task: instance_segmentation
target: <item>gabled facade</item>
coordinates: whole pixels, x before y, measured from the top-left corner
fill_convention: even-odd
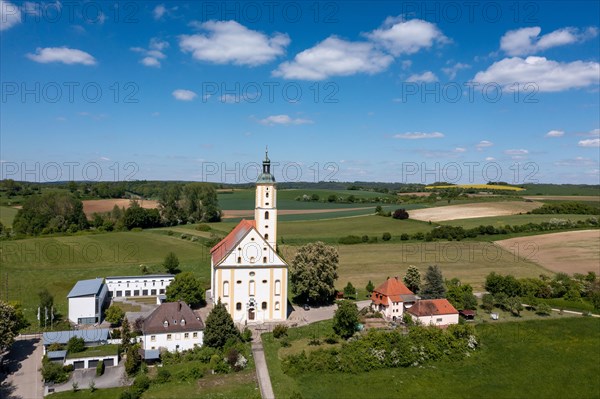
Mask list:
[[[432,325],[440,327],[444,327],[453,324],[458,324],[459,320],[459,313],[447,299],[431,299],[429,300],[419,300],[410,308],[406,311],[412,316],[413,320],[423,325]]]
[[[78,281],[68,295],[68,317],[71,322],[77,324],[91,324],[100,323],[102,320],[103,309],[107,306],[109,300],[107,287],[102,278]]]
[[[371,308],[375,311],[381,312],[385,317],[386,319],[394,321],[402,319],[405,309],[413,305],[419,298],[410,290],[396,277],[392,278],[389,278],[382,284],[377,287],[373,292],[371,298]]]
[[[211,297],[214,302],[220,301],[226,306],[235,323],[257,323],[286,320],[287,315],[287,291],[288,265],[276,252],[277,217],[275,180],[270,171],[270,161],[266,155],[262,172],[257,181],[255,211],[255,221],[243,220],[220,242],[211,249]]]

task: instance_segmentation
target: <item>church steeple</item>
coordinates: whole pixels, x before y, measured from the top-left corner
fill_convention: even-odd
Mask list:
[[[277,220],[276,195],[275,180],[270,170],[271,163],[268,154],[268,148],[266,148],[262,172],[257,179],[256,190],[255,221],[257,230],[275,250],[276,246]]]

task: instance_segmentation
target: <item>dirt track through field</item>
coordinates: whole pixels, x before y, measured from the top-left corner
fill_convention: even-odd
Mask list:
[[[83,200],[83,210],[87,217],[90,217],[93,213],[97,213],[110,212],[113,208],[115,204],[120,208],[124,207],[127,209],[130,203],[130,199],[104,199],[100,200]],[[158,206],[158,201],[152,200],[137,200],[141,207],[148,209],[157,208]]]
[[[549,270],[556,272],[564,272],[569,274],[578,273],[585,274],[591,270],[600,275],[600,230],[584,230],[580,231],[563,232],[515,238],[497,241],[496,244],[509,251],[536,263]]]
[[[410,218],[423,221],[430,221],[434,222],[463,219],[511,215],[514,214],[525,213],[541,206],[543,204],[539,202],[511,201],[505,202],[476,203],[444,206],[409,211]]]

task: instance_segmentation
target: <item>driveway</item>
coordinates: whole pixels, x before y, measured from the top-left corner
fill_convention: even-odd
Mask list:
[[[8,375],[4,374],[0,374],[0,379],[2,382],[0,390],[0,397],[10,399],[39,399],[43,398],[43,385],[40,372],[38,370],[41,365],[42,354],[43,352],[41,343],[39,338],[23,337],[18,337],[11,349],[4,364],[8,370]]]
[[[88,389],[92,380],[94,382],[96,388],[109,388],[130,385],[130,380],[125,376],[124,363],[122,360],[118,366],[106,367],[103,375],[99,377],[96,377],[96,368],[74,370],[70,379],[70,380],[63,384],[53,386],[54,392],[68,391],[73,389],[73,382],[77,382],[79,389]]]
[[[292,311],[288,319],[288,323],[291,324],[303,325],[325,320],[332,319],[337,308],[337,304],[332,304],[334,305],[326,306],[314,307],[309,310],[304,310],[300,305],[293,305]],[[365,300],[363,301],[357,301],[356,303],[359,310],[368,306],[371,304],[371,300]]]

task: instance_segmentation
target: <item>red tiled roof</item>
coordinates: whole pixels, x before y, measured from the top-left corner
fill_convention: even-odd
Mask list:
[[[204,325],[201,319],[195,315],[191,308],[183,302],[169,302],[162,304],[151,313],[144,321],[142,330],[144,334],[155,333],[162,333],[183,332],[198,331],[204,329]],[[186,322],[182,325],[181,323],[182,319]]]
[[[211,249],[211,255],[214,266],[215,265],[222,261],[233,248],[238,245],[242,238],[246,235],[248,231],[255,227],[255,222],[244,219],[224,238],[217,244]]]
[[[394,302],[404,302],[400,295],[414,295],[414,293],[407,288],[398,278],[389,278],[374,290],[371,297],[372,301],[376,304],[381,304],[388,305],[390,300]]]
[[[419,300],[411,307],[407,311],[411,314],[418,317],[425,316],[441,315],[454,314],[458,314],[458,312],[447,299],[432,299],[428,300]]]

